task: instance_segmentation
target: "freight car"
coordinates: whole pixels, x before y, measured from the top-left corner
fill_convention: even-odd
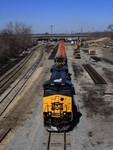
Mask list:
[[[58,70],[53,70],[53,71],[49,80],[45,82],[43,86],[44,88],[43,104],[43,108],[44,126],[45,126],[47,130],[52,131],[67,131],[70,126],[73,120],[73,96],[75,93],[75,91],[73,85],[70,80],[69,81],[66,77],[66,72],[63,70],[59,72]]]

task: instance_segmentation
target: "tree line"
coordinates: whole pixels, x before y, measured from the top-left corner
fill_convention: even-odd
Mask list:
[[[98,38],[105,37],[109,37],[113,39],[113,24],[110,24],[108,25],[106,30],[100,32],[98,31],[88,33],[86,34],[90,36],[88,37],[94,37]]]
[[[7,61],[11,58],[14,58],[19,56],[19,54],[20,54],[24,51],[32,44],[31,39],[31,27],[27,25],[23,24],[25,23],[14,22],[16,23],[9,22],[4,29],[0,30],[0,63],[4,63],[2,62]]]
[[[32,46],[33,42],[31,40],[31,27],[23,23],[18,22],[12,23],[14,22],[9,22],[6,26],[6,27],[1,30],[0,31],[0,63],[2,63],[10,60],[10,58],[14,58],[17,57],[24,51],[29,47]],[[113,38],[113,24],[109,24],[106,31],[98,32],[85,33],[89,36],[89,38],[93,37],[97,38],[104,37],[109,37]]]

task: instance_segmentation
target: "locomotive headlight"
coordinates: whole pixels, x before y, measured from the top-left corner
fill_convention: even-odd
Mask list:
[[[63,115],[66,115],[68,113],[64,112]]]
[[[48,116],[51,116],[53,114],[50,112],[48,112]]]

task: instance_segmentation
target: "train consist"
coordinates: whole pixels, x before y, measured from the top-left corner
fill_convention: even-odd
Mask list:
[[[50,79],[43,84],[44,91],[43,102],[43,112],[44,124],[45,128],[49,131],[67,131],[70,127],[72,125],[73,119],[73,104],[74,106],[73,100],[73,96],[75,93],[74,87],[71,81],[71,75],[68,70],[68,65],[65,48],[64,41],[62,41],[64,40],[60,41],[59,48],[56,56],[54,60],[54,64],[51,68],[50,70],[51,74]]]

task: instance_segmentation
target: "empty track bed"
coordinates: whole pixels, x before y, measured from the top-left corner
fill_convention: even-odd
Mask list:
[[[101,60],[103,60],[103,61],[112,65],[113,65],[113,61],[110,60],[106,58],[102,57]]]
[[[99,57],[95,56],[91,56],[91,58],[97,62],[101,61],[101,59]]]
[[[95,84],[108,84],[106,82],[103,78],[92,66],[88,64],[84,64],[83,66],[85,69],[89,74],[93,80]]]
[[[42,146],[42,150],[70,150],[71,148],[70,138],[70,134],[65,132],[60,133],[54,132],[47,132],[49,133],[45,135],[45,141],[44,141]]]

